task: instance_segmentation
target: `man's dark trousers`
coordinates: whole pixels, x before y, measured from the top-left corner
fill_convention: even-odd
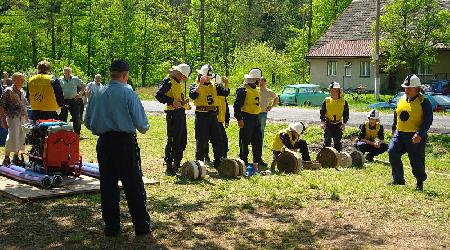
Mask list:
[[[219,130],[219,126],[217,118],[217,113],[214,111],[207,112],[196,112],[195,123],[196,152],[196,160],[200,160],[203,161],[208,152],[205,148],[210,139],[212,144],[213,149],[214,159],[214,164],[217,165],[220,163],[220,159],[223,157],[221,137]]]
[[[105,223],[105,234],[110,235],[114,235],[120,232],[120,211],[119,202],[120,198],[118,181],[121,180],[134,227],[136,235],[142,235],[151,231],[153,226],[146,208],[146,193],[142,178],[142,172],[138,163],[137,144],[135,136],[136,135],[122,132],[111,132],[100,135],[97,144],[97,158],[99,162],[102,217]]]
[[[229,150],[228,145],[228,138],[226,133],[226,129],[224,125],[224,123],[219,123],[219,132],[221,137],[223,158],[227,158],[227,154]]]
[[[422,138],[420,142],[416,144],[412,143],[412,138],[415,134],[414,132],[410,133],[396,131],[393,136],[390,143],[388,151],[389,153],[389,160],[391,164],[392,170],[392,174],[394,182],[400,184],[405,184],[403,164],[401,158],[402,154],[408,153],[408,157],[412,168],[412,172],[415,177],[418,181],[425,181],[427,177],[425,170],[425,148],[427,137]]]
[[[262,135],[260,125],[259,115],[254,115],[242,112],[242,116],[244,123],[244,127],[240,129],[239,134],[239,145],[240,149],[239,158],[243,160],[247,165],[248,161],[248,153],[249,155],[248,145],[252,144],[253,160],[254,163],[262,163]]]
[[[170,110],[166,111],[166,119],[167,139],[167,143],[165,149],[165,162],[170,164],[174,163],[178,168],[183,158],[183,153],[186,147],[187,143],[187,138],[186,117],[184,109],[177,109],[175,110]]]
[[[80,134],[81,128],[81,121],[80,106],[79,102],[75,99],[65,99],[65,106],[62,108],[60,118],[63,121],[67,122],[68,116],[68,111],[71,114],[73,123],[74,131],[75,133]]]
[[[323,147],[330,147],[331,145],[331,141],[333,138],[334,147],[339,153],[342,149],[342,145],[341,141],[343,132],[341,127],[342,123],[333,124],[331,123],[326,123],[324,131],[324,142]]]
[[[363,153],[364,153],[368,152],[368,156],[371,157],[377,156],[387,151],[388,149],[388,145],[385,143],[381,143],[379,148],[377,148],[365,142],[361,141],[360,141],[355,144],[356,148]]]

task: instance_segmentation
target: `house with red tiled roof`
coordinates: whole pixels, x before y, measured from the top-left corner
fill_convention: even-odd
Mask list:
[[[372,59],[373,55],[373,35],[371,32],[372,24],[375,20],[376,16],[376,0],[354,0],[336,20],[310,50],[307,56],[310,63],[310,83],[320,84],[323,87],[327,87],[331,81],[338,81],[346,89],[354,89],[363,84],[369,90],[374,90],[374,63]],[[438,46],[438,62],[434,65],[419,67],[417,74],[424,81],[432,79],[450,79],[450,46]],[[390,86],[397,87],[407,73],[407,71],[399,71],[394,73],[380,72],[381,89],[386,89]],[[440,0],[442,6],[450,10],[450,0]],[[388,0],[381,0],[382,7],[390,1]]]

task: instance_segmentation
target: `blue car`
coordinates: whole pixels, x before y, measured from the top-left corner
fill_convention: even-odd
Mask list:
[[[388,100],[387,102],[381,102],[370,104],[368,107],[371,109],[395,109],[400,98],[406,94],[403,92],[398,92],[393,98]],[[433,95],[427,93],[422,94],[431,102],[432,106],[432,110],[435,111],[438,106],[438,104]]]
[[[426,82],[422,84],[422,88],[426,93],[439,94],[450,94],[450,82],[447,80],[429,80],[431,81],[426,81]]]

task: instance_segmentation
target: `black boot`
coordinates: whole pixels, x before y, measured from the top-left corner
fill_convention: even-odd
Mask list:
[[[179,170],[181,167],[180,162],[174,162],[173,166],[173,170],[175,173],[175,174],[179,172]]]
[[[415,189],[418,191],[423,191],[423,181],[419,180],[417,180],[416,187]]]
[[[166,175],[170,176],[174,176],[176,175],[176,171],[174,171],[172,163],[168,162],[165,163],[166,169]]]
[[[9,156],[5,156],[5,157],[2,163],[3,166],[9,166],[11,163]]]

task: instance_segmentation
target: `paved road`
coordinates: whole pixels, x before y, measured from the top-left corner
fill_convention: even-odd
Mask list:
[[[270,113],[269,111],[268,119],[275,121],[283,121],[287,122],[296,121],[302,121],[311,124],[316,124],[320,123],[319,114],[319,109],[307,109],[287,107],[274,107]],[[431,132],[443,134],[450,134],[450,116],[435,115],[434,118],[433,124],[430,130]],[[367,112],[350,112],[350,117],[348,125],[356,127],[360,124],[367,120]],[[156,101],[142,101],[145,111],[155,113],[162,113],[164,109],[164,105]],[[393,119],[393,114],[389,114],[381,113],[381,123],[387,128],[391,127]],[[195,111],[191,110],[186,113],[189,115],[193,115]],[[233,107],[230,105],[230,110],[232,118]]]

